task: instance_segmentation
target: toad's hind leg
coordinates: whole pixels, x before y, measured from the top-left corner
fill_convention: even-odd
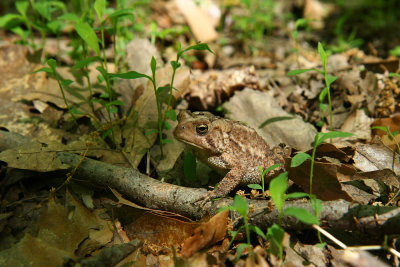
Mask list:
[[[213,190],[208,192],[202,197],[195,202],[200,202],[200,205],[203,206],[209,201],[214,198],[220,197],[224,196],[228,194],[240,184],[238,183],[240,183],[244,173],[242,172],[238,169],[231,169],[221,181],[218,186],[218,187]]]

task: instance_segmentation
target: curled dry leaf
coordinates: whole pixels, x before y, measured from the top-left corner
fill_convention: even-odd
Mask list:
[[[200,74],[192,80],[189,86],[187,98],[192,109],[199,110],[206,110],[217,106],[233,94],[236,90],[240,90],[244,88],[251,88],[256,90],[260,90],[260,85],[254,67],[248,67],[250,68],[218,71],[211,71]]]
[[[185,240],[181,252],[182,256],[186,258],[191,256],[196,252],[221,240],[225,237],[228,226],[228,211],[226,211],[219,213],[211,218],[208,222],[202,224],[194,230],[194,232],[192,236]]]

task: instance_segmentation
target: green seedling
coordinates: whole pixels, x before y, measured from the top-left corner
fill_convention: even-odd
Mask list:
[[[400,152],[400,145],[396,138],[396,137],[399,133],[399,131],[398,130],[394,131],[391,132],[388,128],[389,127],[379,126],[373,126],[372,129],[377,129],[385,132],[388,136],[388,138],[396,144],[397,151]],[[394,169],[396,153],[394,151],[392,165],[392,169],[394,172]]]
[[[286,194],[288,184],[287,171],[279,175],[270,182],[269,190],[271,198],[274,203],[279,214],[279,223],[271,226],[268,230],[267,234],[267,238],[271,244],[270,252],[277,256],[281,259],[283,259],[283,247],[282,240],[283,242],[284,231],[281,226],[282,215],[292,216],[296,218],[300,221],[307,224],[320,224],[318,218],[319,213],[315,216],[303,208],[291,207],[284,209],[285,200],[290,199],[309,197],[310,195],[306,193],[301,192],[297,192]]]
[[[266,120],[262,123],[260,125],[258,128],[260,129],[272,123],[280,121],[295,119],[297,117],[293,116],[276,116],[278,117],[274,117]]]
[[[336,81],[337,77],[328,75],[326,66],[327,64],[327,56],[325,51],[321,43],[319,41],[318,46],[318,50],[322,63],[323,67],[323,71],[316,69],[303,69],[293,70],[289,71],[288,75],[290,76],[297,75],[307,72],[311,71],[315,71],[323,75],[324,77],[325,83],[325,87],[321,92],[319,96],[319,106],[322,112],[322,123],[324,119],[323,114],[323,113],[329,106],[329,120],[330,130],[333,131],[333,119],[332,106],[330,88],[331,84],[335,81]],[[326,96],[328,96],[328,105],[327,105],[323,103],[325,99]]]
[[[314,164],[315,158],[316,148],[326,140],[328,139],[339,138],[343,138],[352,136],[355,134],[345,132],[341,132],[333,131],[332,132],[322,133],[317,133],[314,140],[313,147],[312,155],[310,156],[309,154],[305,153],[300,153],[296,155],[292,158],[291,165],[292,168],[297,167],[301,165],[304,161],[311,158],[310,179],[310,194],[312,194],[312,186],[313,174]]]
[[[64,3],[60,1],[36,1],[31,0],[30,3],[27,1],[16,1],[15,6],[19,14],[7,14],[1,17],[0,18],[0,28],[4,28],[12,31],[20,36],[21,36],[23,43],[28,43],[35,51],[36,45],[34,42],[34,35],[33,30],[40,31],[42,42],[40,47],[45,48],[46,38],[46,34],[56,34],[58,37],[61,33],[62,24],[59,21],[54,19],[53,12],[65,12],[66,8]],[[45,60],[45,50],[42,48],[42,60]],[[27,32],[20,25],[25,25]],[[30,6],[31,10],[28,10]],[[30,44],[28,41],[29,38]]]
[[[157,64],[156,59],[152,57],[150,65],[152,76],[141,73],[135,71],[131,71],[126,73],[121,73],[107,74],[111,77],[126,79],[133,79],[144,78],[148,79],[152,83],[156,99],[157,110],[158,116],[158,127],[157,131],[159,138],[160,147],[161,153],[161,157],[163,157],[163,145],[167,143],[171,143],[173,141],[169,139],[164,139],[162,134],[163,130],[167,130],[171,128],[170,124],[167,122],[167,118],[173,121],[177,121],[177,116],[176,112],[172,108],[173,91],[174,87],[173,87],[176,71],[181,65],[179,62],[179,60],[186,51],[193,50],[207,50],[212,53],[214,52],[209,48],[207,44],[203,43],[191,46],[185,49],[181,49],[181,45],[179,43],[176,60],[170,62],[173,72],[172,71],[171,81],[169,85],[158,87],[157,85],[156,76],[156,72]],[[160,99],[160,95],[164,90],[168,90],[168,97],[166,111],[162,114],[162,104]]]
[[[266,173],[267,173],[281,166],[283,164],[275,164],[271,166],[264,170],[263,170],[261,166],[258,166],[262,180],[261,178],[261,185],[257,184],[249,184],[248,187],[253,189],[262,190],[262,197],[264,198],[265,196],[264,181]]]
[[[240,40],[244,41],[249,40],[255,40],[260,43],[264,40],[264,37],[267,32],[272,30],[273,26],[274,12],[273,14],[274,1],[270,0],[258,1],[244,0],[240,0],[241,5],[243,5],[246,12],[241,14],[232,16],[233,20],[233,29],[236,33],[236,37]],[[229,12],[231,7],[227,6],[225,12]]]
[[[71,80],[66,80],[61,78],[58,74],[56,70],[56,60],[52,59],[48,59],[47,63],[49,67],[44,67],[32,73],[45,72],[51,76],[55,79],[56,79],[58,84],[65,104],[75,123],[77,123],[74,114],[81,114],[81,112],[71,107],[68,102],[65,95],[65,87],[69,86],[72,82]]]
[[[243,220],[243,225],[235,231],[231,231],[232,237],[227,249],[231,246],[237,234],[243,229],[245,229],[247,239],[247,243],[241,244],[237,247],[237,259],[240,257],[244,249],[247,247],[250,255],[252,255],[252,249],[250,239],[250,230],[254,231],[257,234],[266,240],[267,238],[260,228],[256,226],[249,224],[248,219],[248,213],[249,209],[246,200],[242,197],[238,195],[235,195],[234,201],[232,206],[228,206],[219,208],[217,212],[221,212],[226,210],[230,210],[238,212],[242,216]]]

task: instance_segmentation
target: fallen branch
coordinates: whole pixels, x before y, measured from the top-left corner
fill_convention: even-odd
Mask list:
[[[117,166],[87,158],[82,161],[72,178],[80,180],[86,180],[106,188],[111,187],[115,189],[125,197],[143,205],[148,208],[166,210],[197,219],[202,217],[206,213],[215,216],[219,207],[231,205],[233,200],[226,198],[207,204],[203,209],[192,203],[206,193],[206,189],[190,188],[164,183],[145,175],[134,169]],[[384,207],[354,204],[343,200],[323,201],[323,208],[320,214],[321,227],[333,229],[354,230],[380,235],[385,234],[400,234],[400,208],[394,207]],[[278,223],[278,212],[275,208],[271,210],[267,207],[273,207],[271,200],[248,200],[249,205],[253,206],[249,221],[263,229],[265,229],[274,223]],[[12,148],[31,140],[28,138],[22,138],[17,134],[0,131],[0,149]],[[81,161],[81,156],[66,152],[57,152],[56,156],[61,162],[70,166],[69,172]],[[301,223],[295,218],[285,215],[282,219],[282,226],[287,229],[299,230],[312,227]],[[295,200],[285,202],[285,207],[302,207],[312,212],[310,201]],[[237,218],[238,214],[232,214],[233,219]]]

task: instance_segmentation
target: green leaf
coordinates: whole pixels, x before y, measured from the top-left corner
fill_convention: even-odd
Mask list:
[[[11,31],[16,34],[20,36],[22,36],[20,37],[24,39],[22,40],[26,40],[28,38],[29,32],[27,31],[25,31],[19,26],[12,28]]]
[[[109,129],[104,132],[103,132],[101,136],[102,136],[102,139],[105,139],[112,131],[111,127],[110,129]]]
[[[111,105],[120,106],[124,105],[122,101],[118,100],[115,100],[107,104]]]
[[[106,7],[106,0],[96,0],[94,4],[94,8],[101,23],[102,22],[103,22],[102,18],[104,11]]]
[[[168,130],[172,128],[169,122],[165,121],[164,120],[164,124],[163,129]]]
[[[267,237],[262,230],[258,227],[254,225],[249,225],[249,228],[254,231],[257,235],[261,236],[263,239],[267,240]]]
[[[324,49],[322,44],[319,41],[318,44],[318,50],[321,60],[323,64],[324,69],[324,73],[326,70],[326,62],[327,58],[326,53]]]
[[[144,133],[145,136],[155,133],[158,133],[158,130],[152,129],[148,130],[147,129]]]
[[[328,74],[327,79],[327,86],[330,86],[333,82],[337,80],[337,77],[335,76],[329,76]]]
[[[312,157],[309,154],[305,153],[299,153],[297,154],[292,158],[291,162],[291,166],[292,168],[300,166],[303,162]]]
[[[190,50],[207,50],[212,53],[215,54],[208,46],[208,45],[204,43],[199,43],[201,44],[197,44],[189,47],[182,51],[181,52],[179,56],[183,53]]]
[[[219,208],[218,208],[217,212],[219,213],[224,211],[227,210],[236,210],[235,207],[231,206],[224,206]],[[230,231],[233,232],[237,232],[235,231]]]
[[[241,216],[246,217],[247,217],[248,210],[248,206],[246,200],[242,197],[239,195],[235,195],[234,200],[233,206]]]
[[[285,199],[295,199],[307,197],[309,196],[309,194],[302,192],[292,192],[294,193],[287,194],[285,195]]]
[[[241,243],[243,244],[239,244],[237,247],[236,254],[237,252],[236,259],[239,259],[240,258],[242,254],[244,249],[249,247],[249,245],[245,243]]]
[[[173,140],[169,139],[162,139],[161,142],[163,144],[172,144],[173,142]]]
[[[13,21],[18,24],[22,21],[26,21],[25,20],[22,16],[15,14],[7,14],[5,15],[0,17],[0,27],[2,28],[11,27],[15,26],[15,24],[11,25],[13,26],[7,25]]]
[[[164,86],[158,87],[157,92],[158,96],[160,94],[167,89],[170,89],[170,85],[169,84]]]
[[[82,112],[74,108],[72,108],[68,111],[72,114],[77,115],[84,114]]]
[[[315,144],[316,146],[320,145],[324,141],[328,139],[335,138],[343,138],[352,136],[355,134],[346,132],[330,131],[332,132],[322,133],[317,133],[316,137],[315,138]]]
[[[328,88],[329,87],[325,87],[321,92],[319,95],[319,101],[322,103],[324,100],[329,91]]]
[[[275,164],[270,166],[263,171],[266,173],[275,169],[283,165],[284,164],[282,164],[278,163],[280,164]]]
[[[317,199],[315,195],[310,195],[310,199],[311,201],[312,207],[314,211],[317,216],[318,217],[321,212],[323,207],[322,202],[322,201],[323,200]]]
[[[16,1],[15,4],[15,6],[18,12],[24,17],[26,17],[27,11],[29,5],[28,1]]]
[[[165,113],[168,118],[173,121],[176,121],[177,119],[177,115],[175,111],[175,110],[172,109],[165,112]]]
[[[36,11],[48,21],[51,21],[52,19],[51,14],[58,9],[64,11],[66,10],[65,4],[63,2],[59,1],[39,1],[41,2],[36,2],[33,7]]]
[[[118,112],[118,108],[114,106],[113,107],[112,105],[110,109],[109,106],[107,107],[110,113],[112,114],[116,114]]]
[[[74,82],[72,80],[64,79],[65,80],[61,80],[62,87],[63,86],[68,86],[72,84]]]
[[[319,102],[319,107],[321,110],[322,111],[326,111],[329,106],[328,104],[320,103]],[[323,125],[323,122],[322,123]]]
[[[284,195],[288,187],[287,175],[287,171],[279,175],[270,182],[269,189],[270,195],[280,213],[283,209],[284,205]]]
[[[185,152],[184,163],[184,174],[186,178],[187,179],[192,182],[194,182],[196,178],[196,158],[191,153],[187,152],[186,154]]]
[[[248,187],[252,189],[262,190],[262,186],[259,184],[249,184]]]
[[[134,20],[133,9],[129,8],[125,8],[116,11],[110,14],[108,18],[112,19],[121,18],[126,16],[127,17],[132,21],[130,22],[134,22]]]
[[[44,72],[48,73],[53,74],[53,70],[47,67],[42,67],[44,68],[41,68],[37,70],[32,72],[33,73]]]
[[[295,23],[295,29],[298,29],[300,27],[304,27],[308,25],[308,20],[303,18],[299,18],[301,19],[297,19]]]
[[[283,246],[282,244],[285,232],[279,225],[275,224],[272,225],[272,226],[268,228],[267,233],[267,238],[270,242],[270,250],[272,254],[279,256],[283,248]]]
[[[288,72],[288,75],[291,76],[297,75],[307,72],[311,71],[315,71],[315,69],[299,69],[295,70],[292,70]]]
[[[75,23],[79,22],[79,17],[74,13],[66,13],[62,15],[57,18],[59,20],[64,20],[68,21],[77,22]]]
[[[51,58],[52,59],[48,59],[47,62],[47,63],[54,72],[55,72],[56,68],[56,60]]]
[[[150,64],[151,70],[154,77],[156,69],[157,64],[156,59],[155,60],[154,56],[152,56]]]
[[[284,214],[290,216],[292,216],[296,218],[300,221],[306,224],[315,224],[319,225],[320,223],[318,219],[306,209],[293,207],[289,207],[284,210]]]
[[[272,124],[270,123],[281,121],[294,119],[297,117],[293,116],[278,116],[276,117],[275,117],[268,119],[261,124],[258,128],[262,128],[269,124]]]
[[[389,77],[395,77],[400,78],[400,74],[396,73],[394,73],[390,72],[389,75]],[[399,54],[396,56],[400,56],[400,46],[396,47],[398,48]]]
[[[74,64],[73,69],[79,69],[89,65],[90,63],[98,61],[101,61],[101,58],[99,56],[95,56],[93,57],[89,57],[79,61],[75,63],[75,66]]]
[[[135,71],[128,71],[130,72],[122,73],[113,73],[115,74],[109,73],[110,78],[111,77],[116,77],[124,79],[131,79],[146,78],[150,80],[152,80],[153,79],[149,76]]]
[[[395,131],[394,132],[393,130],[392,135],[395,136],[400,133],[399,132],[398,130],[397,130]]]
[[[55,34],[59,32],[63,24],[62,21],[58,20],[54,20],[49,22],[45,25],[50,29],[51,32]]]
[[[370,128],[372,129],[376,129],[386,132],[388,135],[389,132],[387,128],[388,127],[380,126],[374,126]]]
[[[181,65],[179,62],[175,61],[171,61],[170,63],[173,69],[178,69]]]
[[[106,79],[108,74],[105,69],[101,66],[99,66],[95,68],[100,72],[100,73],[104,79]],[[107,99],[109,96],[107,92],[107,94]]]
[[[321,243],[318,243],[313,245],[314,247],[324,249],[326,247],[327,243],[325,242]]]
[[[100,49],[97,36],[93,29],[91,28],[89,24],[80,21],[75,24],[75,29],[78,34],[96,54],[98,56],[100,56]]]

